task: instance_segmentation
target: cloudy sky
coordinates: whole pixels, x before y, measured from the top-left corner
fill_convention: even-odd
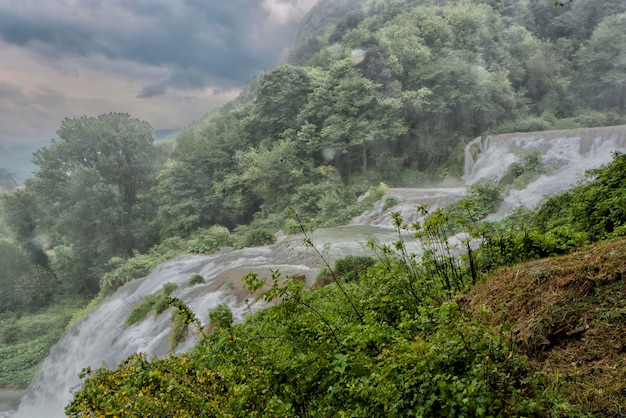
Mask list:
[[[299,21],[314,4],[316,0],[0,0],[0,143],[40,141],[53,137],[65,117],[93,116],[108,112],[127,112],[136,118],[147,121],[156,129],[183,127],[220,105],[236,97],[247,80],[278,63],[292,44]]]

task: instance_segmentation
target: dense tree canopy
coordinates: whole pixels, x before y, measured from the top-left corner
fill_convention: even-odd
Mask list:
[[[88,292],[97,292],[99,279],[106,270],[106,264],[112,256],[131,256],[134,250],[143,250],[151,243],[147,240],[150,235],[147,220],[153,216],[151,204],[146,204],[145,197],[152,184],[157,167],[158,154],[153,145],[152,129],[147,123],[132,119],[126,114],[113,114],[65,120],[57,132],[59,139],[35,153],[34,162],[39,167],[34,177],[28,181],[26,191],[19,191],[3,200],[7,215],[18,240],[32,239],[37,233],[47,233],[54,246],[52,262],[53,269],[73,286]]]
[[[153,142],[149,125],[118,113],[64,120],[58,132],[59,138],[34,156],[38,171],[26,189],[3,197],[3,212],[16,243],[39,267],[52,269],[59,276],[88,292],[96,292],[111,259],[125,258],[169,237],[186,237],[215,224],[234,230],[245,224],[281,229],[289,207],[297,209],[303,218],[325,224],[373,184],[412,186],[461,174],[464,144],[469,139],[486,133],[614,124],[626,122],[624,72],[626,3],[619,1],[578,0],[553,9],[550,2],[502,0],[443,1],[377,0],[364,6],[350,3],[353,10],[323,31],[317,29],[290,54],[292,64],[284,63],[251,81],[240,98],[178,133],[169,143],[167,162]],[[46,251],[27,245],[34,237],[46,235],[51,246]]]

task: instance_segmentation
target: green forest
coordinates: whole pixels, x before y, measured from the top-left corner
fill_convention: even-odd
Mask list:
[[[626,3],[619,1],[575,0],[560,6],[544,0],[372,0],[361,3],[318,35],[302,33],[284,62],[247,83],[239,98],[163,141],[155,143],[150,125],[121,112],[62,120],[55,141],[33,154],[37,170],[22,189],[0,194],[0,320],[0,386],[28,384],[41,360],[70,324],[122,285],[151,271],[158,264],[181,253],[213,253],[224,247],[242,248],[272,243],[276,232],[345,224],[381,197],[385,185],[415,187],[460,179],[466,145],[471,139],[490,134],[626,124]],[[498,225],[478,222],[500,203],[502,185],[478,184],[459,205],[432,214],[424,225],[407,225],[398,217],[396,226],[438,244],[449,231],[464,230],[485,243],[458,266],[433,254],[420,262],[407,255],[400,240],[394,248],[376,248],[378,260],[339,263],[317,280],[329,284],[312,291],[287,278],[271,280],[248,276],[250,289],[265,287],[267,299],[282,302],[234,326],[223,311],[216,312],[216,329],[188,354],[150,361],[140,355],[128,359],[115,370],[85,371],[85,385],[66,412],[72,416],[126,415],[131,409],[136,416],[180,416],[275,416],[434,416],[437,411],[456,416],[537,415],[568,416],[612,412],[617,407],[599,396],[586,404],[558,391],[553,377],[537,372],[504,323],[494,326],[487,311],[479,312],[463,301],[464,295],[497,268],[539,258],[567,254],[574,248],[626,234],[626,159],[618,153],[608,167],[589,172],[590,182],[554,197],[532,212],[522,208]],[[322,22],[333,14],[332,2],[313,8]],[[183,324],[193,325],[193,312],[188,314]],[[367,191],[369,199],[357,201]]]

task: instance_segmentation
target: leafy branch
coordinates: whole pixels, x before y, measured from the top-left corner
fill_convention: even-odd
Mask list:
[[[328,261],[313,243],[311,238],[302,221],[298,214],[294,211],[292,214],[297,224],[300,231],[304,236],[302,242],[308,247],[312,248],[322,261],[330,273],[332,278],[350,305],[357,316],[362,325],[364,322],[364,317],[348,294],[345,289],[346,282],[342,283],[343,279],[339,279],[330,265]]]

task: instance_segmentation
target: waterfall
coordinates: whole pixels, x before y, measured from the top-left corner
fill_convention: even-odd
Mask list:
[[[73,327],[65,337],[54,346],[28,390],[17,413],[16,417],[62,417],[64,406],[72,399],[72,391],[80,386],[78,375],[83,368],[114,367],[131,353],[143,352],[150,356],[166,356],[169,352],[168,340],[171,328],[171,312],[167,311],[158,316],[153,314],[138,324],[126,328],[125,321],[132,309],[148,295],[159,292],[165,283],[174,283],[179,287],[172,295],[185,301],[205,325],[208,321],[208,311],[220,303],[227,303],[240,323],[247,314],[263,307],[263,303],[254,303],[254,296],[241,287],[240,278],[249,271],[268,276],[272,269],[278,269],[284,274],[304,274],[311,284],[322,264],[317,255],[303,244],[298,236],[282,236],[275,245],[219,253],[214,255],[183,255],[163,263],[147,276],[128,283]],[[512,163],[521,161],[524,151],[539,149],[542,161],[550,170],[522,189],[506,189],[502,215],[518,205],[536,206],[544,196],[569,188],[584,179],[584,171],[611,161],[613,151],[626,152],[626,126],[613,127],[499,135],[477,138],[466,146],[464,182],[470,185],[482,179],[499,181]],[[364,243],[371,239],[384,243],[393,242],[397,237],[393,230],[389,212],[398,211],[410,222],[415,221],[415,205],[424,204],[431,210],[460,199],[465,192],[465,187],[423,189],[389,189],[375,208],[354,219],[348,226],[315,231],[310,239],[332,260],[350,254],[365,253]],[[192,331],[176,352],[189,350],[198,338]],[[195,275],[202,275],[205,283],[188,286],[189,280]],[[385,201],[388,196],[396,197],[394,206],[386,208]]]
[[[465,151],[465,172],[463,179],[468,186],[482,179],[498,182],[513,162],[520,162],[527,151],[537,150],[547,171],[522,189],[507,187],[504,192],[504,202],[499,213],[500,216],[505,215],[518,206],[535,207],[547,196],[569,189],[585,179],[585,171],[598,167],[611,161],[614,151],[626,152],[626,125],[608,127],[494,135],[483,138],[479,137],[468,144]]]

